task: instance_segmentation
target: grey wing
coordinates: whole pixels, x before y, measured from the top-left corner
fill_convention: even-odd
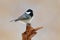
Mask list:
[[[15,21],[15,22],[21,20],[27,20],[31,18],[31,16],[26,14],[21,15],[19,18],[18,17]]]
[[[15,22],[20,20],[24,20],[23,16],[21,16],[13,21],[15,21]]]
[[[17,19],[21,20],[24,20],[29,19],[29,16],[25,14],[23,15],[22,15]]]

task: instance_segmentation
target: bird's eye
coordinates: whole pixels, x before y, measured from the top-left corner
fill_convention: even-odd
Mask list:
[[[30,14],[30,12],[26,12],[26,14]]]

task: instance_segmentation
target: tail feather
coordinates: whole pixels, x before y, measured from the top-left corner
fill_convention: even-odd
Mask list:
[[[13,20],[9,21],[11,22],[15,21]]]
[[[15,22],[19,20],[16,20],[18,19],[14,20]]]
[[[12,22],[15,21],[13,22],[19,21],[17,19],[15,20],[11,20],[10,22]]]

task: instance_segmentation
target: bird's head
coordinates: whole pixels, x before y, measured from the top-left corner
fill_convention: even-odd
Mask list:
[[[29,9],[26,11],[26,14],[30,15],[32,18],[33,14],[33,10]]]

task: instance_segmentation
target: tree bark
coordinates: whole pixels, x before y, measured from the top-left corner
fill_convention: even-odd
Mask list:
[[[31,38],[35,36],[37,33],[36,31],[43,28],[44,27],[41,27],[33,28],[30,23],[27,23],[26,27],[26,31],[22,33],[22,40],[31,40]]]

